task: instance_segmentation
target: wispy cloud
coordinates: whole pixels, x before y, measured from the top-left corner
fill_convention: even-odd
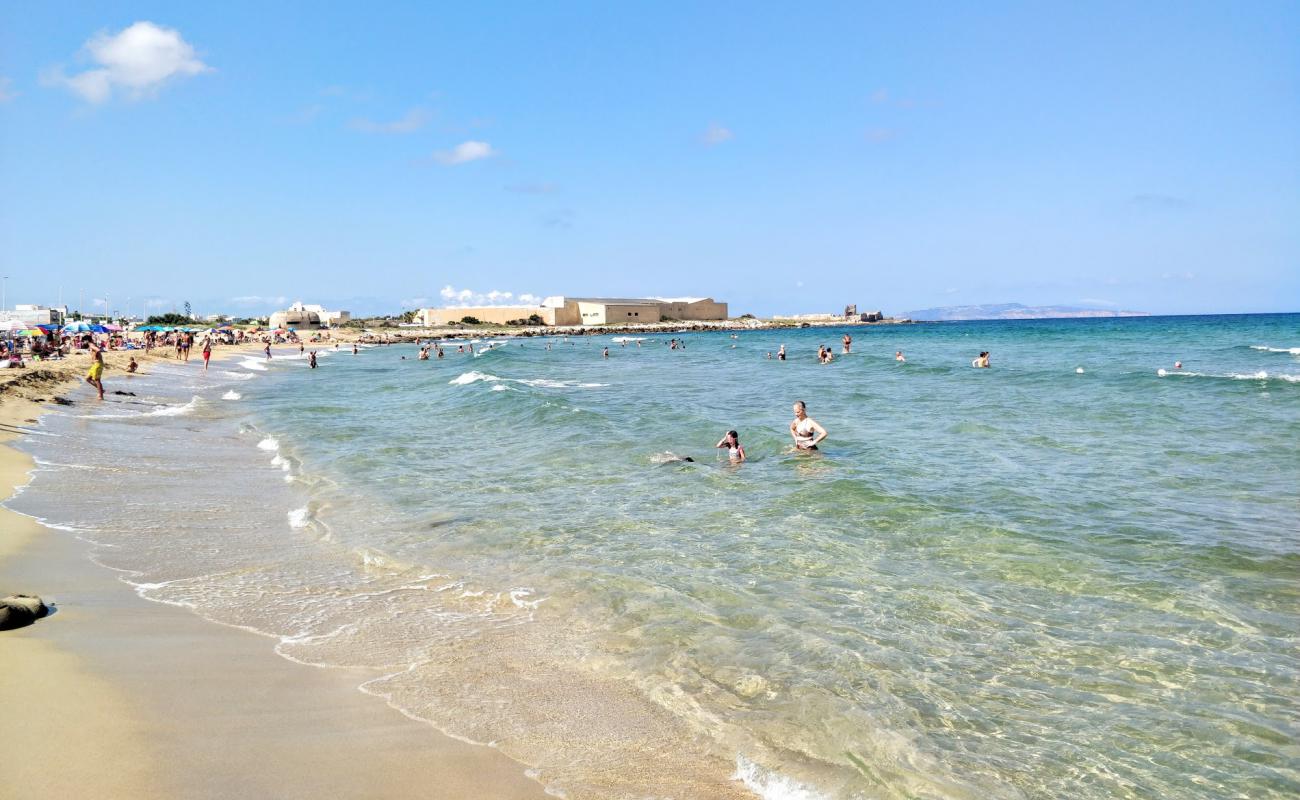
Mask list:
[[[0,103],[9,102],[16,98],[20,94],[12,89],[12,80],[7,77],[0,77]]]
[[[540,219],[541,224],[545,227],[556,229],[568,229],[572,228],[575,215],[574,211],[570,209],[558,209],[545,213]]]
[[[283,306],[289,299],[285,296],[270,296],[249,295],[245,296],[238,296],[230,298],[231,302],[237,305],[246,306]]]
[[[100,104],[108,101],[116,90],[123,92],[129,99],[138,100],[154,96],[164,85],[173,80],[213,71],[199,59],[194,48],[174,29],[162,27],[148,21],[140,21],[114,34],[100,32],[87,41],[82,50],[83,55],[99,66],[68,76],[59,66],[45,72],[42,79],[44,83],[69,89],[89,103]]]
[[[505,191],[522,194],[534,194],[539,195],[552,194],[558,191],[558,187],[554,183],[540,182],[526,182],[522,183],[511,184],[504,187]]]
[[[456,289],[449,284],[439,291],[441,298],[449,305],[468,306],[534,305],[541,305],[544,299],[539,296],[529,293],[515,293],[507,291],[492,290],[487,292],[479,292],[469,289]]]
[[[1184,282],[1188,281],[1192,281],[1196,279],[1196,274],[1191,272],[1183,272],[1179,273],[1171,272],[1166,272],[1161,275],[1161,279],[1168,281],[1180,281]]]
[[[174,305],[173,301],[170,299],[158,297],[150,297],[143,300],[145,308],[153,309],[169,307]]]
[[[398,134],[407,134],[412,133],[427,125],[432,118],[431,112],[424,108],[417,107],[410,110],[401,118],[387,122],[377,122],[363,118],[353,119],[349,125],[355,130],[371,133]]]
[[[1156,193],[1141,193],[1133,196],[1130,202],[1141,208],[1157,210],[1184,210],[1191,206],[1190,200],[1180,197]]]
[[[735,138],[732,130],[716,122],[710,123],[701,137],[701,141],[708,146],[715,146],[730,141]]]
[[[347,100],[360,102],[370,100],[373,94],[368,90],[358,89],[342,85],[331,85],[320,90],[319,95],[327,97],[335,97]]]
[[[414,298],[407,298],[400,300],[400,306],[403,308],[418,308],[427,307],[430,302],[428,298],[422,297],[418,297]]]
[[[297,111],[282,118],[283,122],[296,125],[307,125],[315,121],[325,111],[325,106],[320,103],[307,105]]]
[[[881,127],[868,128],[865,133],[865,137],[869,142],[878,143],[882,143],[894,140],[898,136],[898,132],[894,129]]]
[[[488,142],[470,140],[462,143],[449,150],[439,151],[433,154],[433,158],[436,162],[448,166],[452,166],[492,157],[498,154]]]
[[[885,104],[889,102],[891,98],[891,94],[889,90],[885,88],[879,88],[872,92],[870,96],[871,102],[875,104]]]

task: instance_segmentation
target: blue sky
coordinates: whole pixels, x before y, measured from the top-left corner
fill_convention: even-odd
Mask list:
[[[442,290],[544,295],[713,295],[741,313],[830,311],[851,302],[892,312],[939,305],[1019,301],[1183,313],[1300,310],[1300,3],[682,3],[432,4],[30,2],[0,8],[0,262],[10,303],[109,298],[116,309],[169,308],[190,300],[197,312],[263,312],[295,298],[370,313],[441,302]]]

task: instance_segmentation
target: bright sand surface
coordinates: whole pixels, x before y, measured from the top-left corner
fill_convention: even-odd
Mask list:
[[[274,655],[270,639],[205,621],[182,608],[145,601],[110,571],[89,561],[85,543],[0,507],[0,594],[33,593],[56,605],[57,613],[29,627],[0,633],[0,700],[7,736],[0,754],[0,798],[278,797],[383,798],[544,797],[540,786],[525,776],[523,767],[492,749],[463,743],[409,718],[356,690],[371,673],[348,669],[319,669],[292,663]],[[44,409],[12,393],[0,402],[0,442],[22,435]],[[0,496],[24,484],[32,464],[28,456],[0,443]],[[95,403],[88,386],[43,387],[81,403]],[[69,491],[97,491],[90,485]]]

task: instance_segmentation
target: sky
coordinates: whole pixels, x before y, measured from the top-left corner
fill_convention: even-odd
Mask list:
[[[1177,313],[1299,311],[1300,292],[1300,2],[887,3],[249,3],[227,2],[11,2],[0,7],[0,267],[6,300],[137,313],[192,306],[196,313],[262,314],[298,299],[373,315],[456,300],[506,302],[524,296],[713,296],[739,314],[830,312],[851,303],[892,313],[935,306],[1015,302]]]

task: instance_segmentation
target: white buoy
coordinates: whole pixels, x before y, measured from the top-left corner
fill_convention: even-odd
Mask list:
[[[1162,368],[1161,368],[1157,370],[1157,375],[1160,377],[1165,377],[1167,374],[1166,370]]]
[[[1085,370],[1081,367],[1077,367],[1075,371],[1077,375],[1078,374],[1084,374]]]

